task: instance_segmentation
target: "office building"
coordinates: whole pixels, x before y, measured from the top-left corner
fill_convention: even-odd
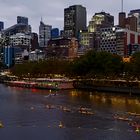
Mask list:
[[[95,16],[94,14],[92,18],[90,22],[89,20],[88,31],[91,32],[95,32],[100,30],[100,28],[110,27],[114,26],[114,16],[110,15],[109,13],[101,12],[99,13],[95,13]]]
[[[94,45],[95,41],[94,42],[95,38],[95,33],[89,32],[87,31],[89,30],[83,30],[85,31],[80,31],[80,46],[85,52],[89,50],[94,49]]]
[[[51,31],[51,38],[58,38],[59,36],[59,29],[57,28],[53,28]]]
[[[137,18],[137,32],[140,32],[140,9],[135,9],[137,10],[131,10],[129,14],[128,15],[129,17],[133,17],[133,16]]]
[[[98,51],[105,51],[110,53],[120,55],[118,56],[126,57],[130,56],[136,52],[140,51],[140,33],[132,31],[128,29],[121,28],[116,26],[108,28],[104,28],[100,29],[100,45],[98,49]]]
[[[64,9],[64,35],[67,37],[74,37],[78,38],[79,36],[80,29],[81,30],[86,30],[86,8],[81,5],[74,5],[69,7]]]
[[[6,37],[7,36],[13,35],[17,33],[25,33],[27,34],[31,33],[31,26],[30,25],[22,24],[16,24],[4,30],[3,33]]]
[[[4,22],[0,21],[0,30],[1,32],[4,28]]]
[[[47,44],[48,42],[51,38],[51,34],[52,26],[51,25],[47,25],[43,23],[43,21],[40,22],[39,31],[39,46],[42,47],[47,47]]]
[[[133,16],[126,17],[126,13],[124,12],[120,12],[119,15],[119,27],[124,28],[126,28],[132,31],[138,32],[137,31],[137,18],[136,17],[132,15]]]
[[[45,53],[41,50],[36,49],[36,50],[30,52],[29,55],[29,61],[35,61],[44,60],[45,58]]]
[[[79,45],[78,42],[79,41],[75,38],[55,38],[57,39],[52,39],[48,41],[48,46],[46,50],[46,54],[47,58],[54,58],[63,59],[67,59],[72,60],[77,57],[77,53]]]
[[[27,17],[17,16],[17,24],[24,24],[28,25],[28,18]]]
[[[22,33],[17,33],[17,34],[10,36],[10,42],[11,46],[15,46],[13,47],[17,46],[21,48],[27,49],[30,50],[31,48],[31,35],[26,34]]]
[[[32,51],[39,48],[38,35],[37,33],[31,33],[31,49]]]
[[[4,56],[3,57],[4,61],[4,65],[8,67],[8,68],[14,65],[14,59],[13,61],[14,55],[14,48],[11,46],[6,46],[3,48],[3,52]]]

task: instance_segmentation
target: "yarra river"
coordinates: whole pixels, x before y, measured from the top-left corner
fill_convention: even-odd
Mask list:
[[[135,130],[134,126],[130,125],[130,121],[119,120],[114,118],[115,115],[123,117],[128,118],[133,122],[137,121],[136,122],[140,124],[140,115],[136,116],[129,113],[131,112],[140,114],[140,96],[132,96],[123,94],[90,92],[86,91],[69,90],[57,91],[38,90],[24,89],[20,88],[8,87],[4,85],[0,85],[0,119],[1,123],[4,127],[0,129],[0,140],[10,140],[8,139],[17,140],[140,140],[140,132]],[[85,114],[86,110],[90,113]]]

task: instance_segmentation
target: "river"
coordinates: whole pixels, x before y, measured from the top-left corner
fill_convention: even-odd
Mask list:
[[[139,123],[140,116],[133,116],[127,112],[135,112],[140,115],[140,97],[123,94],[111,93],[102,93],[85,91],[69,90],[58,91],[44,90],[26,89],[20,88],[8,87],[4,85],[0,85],[0,120],[4,127],[0,129],[0,140],[10,140],[8,139],[17,140],[80,140],[140,140],[140,133],[135,131],[137,130],[134,127],[130,125],[130,121],[126,121],[114,119],[115,114],[119,116],[128,118]],[[85,114],[85,108],[91,114]]]

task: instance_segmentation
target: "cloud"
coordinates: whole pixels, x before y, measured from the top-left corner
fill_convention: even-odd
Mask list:
[[[64,21],[63,22],[64,14],[64,8],[65,8],[71,5],[80,4],[87,8],[88,21],[90,20],[93,15],[97,12],[106,11],[104,12],[110,13],[115,16],[116,25],[117,23],[118,13],[120,12],[121,8],[121,0],[93,0],[95,1],[87,0],[0,0],[0,20],[5,22],[5,27],[8,27],[16,23],[16,17],[19,16],[25,16],[29,18],[29,23],[32,25],[33,31],[38,32],[39,23],[42,16],[45,23],[53,26],[54,27],[58,27],[62,29],[63,29]],[[135,0],[135,2],[131,0],[124,0],[124,10],[128,13],[130,10],[139,8],[140,2],[140,0]]]

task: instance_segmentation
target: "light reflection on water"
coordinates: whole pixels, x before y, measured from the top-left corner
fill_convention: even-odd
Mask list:
[[[10,135],[14,136],[14,140],[20,140],[25,137],[22,135],[27,135],[33,139],[38,139],[38,135],[46,137],[52,140],[71,140],[75,139],[84,140],[88,139],[92,140],[93,138],[99,140],[134,140],[139,140],[140,134],[137,134],[132,126],[129,125],[129,122],[125,121],[115,120],[113,116],[116,114],[123,116],[128,117],[134,121],[138,121],[140,120],[139,116],[133,116],[127,113],[131,112],[139,114],[140,112],[140,97],[125,95],[121,94],[105,93],[90,92],[73,90],[67,91],[33,90],[19,88],[7,87],[0,84],[0,120],[4,123],[4,128],[0,132],[1,137],[5,140],[6,138],[10,137]],[[91,112],[94,114],[87,114],[83,111],[82,113],[78,110],[82,107],[87,109]],[[60,123],[64,126],[60,129]]]

